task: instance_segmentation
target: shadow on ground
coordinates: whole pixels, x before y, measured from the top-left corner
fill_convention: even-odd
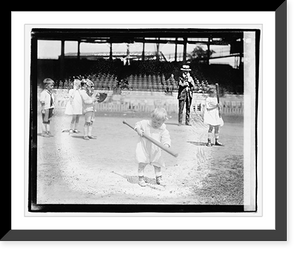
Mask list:
[[[192,141],[188,141],[186,142],[194,145],[197,146],[206,146],[207,143],[205,142],[200,142]]]

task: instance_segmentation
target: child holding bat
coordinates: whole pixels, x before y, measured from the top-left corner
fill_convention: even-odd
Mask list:
[[[138,172],[139,182],[138,182],[141,187],[145,187],[146,183],[144,177],[144,170],[147,164],[153,165],[155,170],[156,182],[158,185],[163,184],[162,179],[162,173],[161,168],[165,166],[161,154],[161,149],[147,139],[143,138],[143,135],[146,134],[159,142],[163,145],[167,147],[171,147],[171,141],[169,132],[166,127],[165,122],[167,119],[167,111],[163,108],[156,108],[151,114],[151,120],[143,120],[136,123],[134,128],[140,136],[136,149],[136,158],[138,162]]]
[[[204,123],[209,125],[208,132],[208,139],[207,146],[212,146],[213,130],[214,130],[215,145],[218,146],[222,146],[222,143],[219,142],[219,127],[224,125],[223,119],[220,116],[220,112],[221,106],[219,102],[218,93],[218,86],[217,84],[215,85],[210,85],[209,90],[209,95],[206,99],[204,115]]]

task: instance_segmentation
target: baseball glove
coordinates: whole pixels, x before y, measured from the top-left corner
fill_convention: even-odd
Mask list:
[[[98,92],[96,95],[97,102],[100,103],[104,101],[107,97],[107,94],[105,93]]]

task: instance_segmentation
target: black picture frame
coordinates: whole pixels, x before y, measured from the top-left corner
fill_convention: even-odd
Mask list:
[[[275,12],[276,37],[276,73],[275,94],[276,106],[275,110],[276,116],[276,125],[275,174],[276,195],[275,230],[17,230],[11,229],[11,192],[9,196],[6,190],[11,190],[11,176],[8,171],[6,178],[9,186],[1,186],[3,193],[7,193],[7,197],[3,202],[3,214],[2,218],[6,218],[1,223],[1,232],[0,236],[2,241],[286,241],[287,239],[287,125],[287,60],[287,1],[283,1],[273,9],[266,10]]]

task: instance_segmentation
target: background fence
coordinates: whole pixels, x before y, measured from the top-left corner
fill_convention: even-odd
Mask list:
[[[119,94],[114,94],[113,91],[101,90],[95,90],[95,92],[103,92],[109,94],[104,102],[96,104],[96,110],[100,111],[123,112],[127,111],[140,112],[150,112],[157,106],[164,106],[169,113],[178,113],[178,107],[177,92],[170,94],[166,94],[162,92],[138,91],[123,91]],[[244,112],[244,106],[243,95],[226,95],[220,98],[221,103],[223,107],[223,114],[237,114],[242,115]],[[55,107],[58,109],[64,109],[69,98],[67,89],[54,89],[55,99]],[[193,112],[200,113],[204,111],[205,100],[207,95],[198,93],[194,93],[191,109]]]

